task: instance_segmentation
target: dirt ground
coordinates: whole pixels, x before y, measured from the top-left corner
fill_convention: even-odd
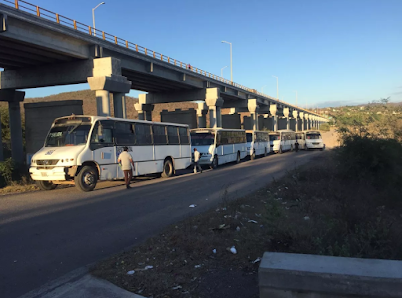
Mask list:
[[[323,130],[321,133],[324,143],[325,144],[327,149],[331,149],[339,146],[339,136],[334,127],[331,127],[331,130],[327,132],[323,132]]]

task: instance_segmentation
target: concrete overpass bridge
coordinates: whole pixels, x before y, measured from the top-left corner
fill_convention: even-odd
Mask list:
[[[218,127],[222,125],[221,108],[230,108],[233,113],[242,112],[250,112],[253,127],[258,129],[258,114],[270,119],[270,130],[277,130],[280,117],[287,127],[296,131],[317,128],[322,123],[328,120],[312,112],[279,100],[239,84],[220,77],[193,66],[190,69],[186,63],[138,45],[71,19],[21,0],[0,0],[0,67],[5,69],[0,73],[0,101],[7,101],[9,105],[13,158],[18,161],[23,161],[20,103],[24,98],[25,93],[17,89],[22,89],[84,83],[88,82],[91,89],[96,91],[98,115],[111,115],[110,104],[110,94],[112,94],[115,117],[126,117],[125,94],[132,89],[148,92],[139,95],[139,103],[135,105],[140,119],[151,120],[153,105],[160,103],[191,101],[199,101],[197,113],[199,127],[206,126],[206,117],[208,113],[211,127]]]

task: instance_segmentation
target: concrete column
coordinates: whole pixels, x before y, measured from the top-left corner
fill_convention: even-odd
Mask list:
[[[206,128],[206,114],[208,113],[208,109],[207,105],[203,102],[202,103],[198,103],[197,111],[198,123],[198,128]]]
[[[272,126],[273,124],[272,131],[277,131],[278,129],[278,122],[277,109],[277,105],[275,104],[271,104],[269,108],[270,109],[270,113],[273,117]]]
[[[20,102],[9,102],[9,109],[10,127],[11,141],[12,157],[16,163],[22,164],[24,161],[23,145],[22,130],[21,118],[20,107]]]
[[[109,91],[103,90],[96,90],[96,95],[97,111],[97,115],[100,116],[111,116],[110,105],[110,96]]]
[[[210,127],[213,128],[221,127],[222,123],[221,110],[224,100],[220,98],[206,98],[205,102],[208,107],[210,120]],[[216,89],[214,88],[213,88],[211,89]]]
[[[252,127],[253,130],[257,130],[259,129],[258,120],[258,109],[259,107],[256,99],[249,99],[248,102],[248,111],[249,109],[251,119]]]
[[[125,118],[125,103],[124,95],[130,91],[131,87],[131,82],[121,75],[121,63],[119,59],[108,57],[104,58],[93,59],[94,64],[93,69],[93,77],[88,77],[87,80],[90,86],[90,89],[96,91],[97,107],[97,112],[99,116],[111,116],[110,105],[110,99],[109,92],[114,93],[114,108],[115,116],[118,117]]]
[[[283,109],[283,113],[285,117],[286,121],[286,129],[289,130],[290,128],[290,120],[289,115],[290,113],[289,108],[284,107]]]
[[[1,113],[0,115],[0,161],[3,161],[4,160],[3,149],[2,136],[1,121]]]
[[[127,118],[126,109],[126,104],[125,93],[113,93],[113,97],[114,113],[114,117],[121,118]]]
[[[154,108],[154,105],[150,104],[144,104],[138,103],[134,105],[135,108],[138,113],[138,118],[139,120],[143,120],[152,121],[152,112]]]

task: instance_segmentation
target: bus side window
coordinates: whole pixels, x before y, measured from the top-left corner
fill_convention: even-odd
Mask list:
[[[188,128],[183,127],[179,127],[179,134],[180,140],[180,144],[186,144],[186,145],[190,143],[189,138]]]
[[[179,139],[178,131],[178,127],[174,126],[167,126],[168,142],[169,144],[173,144],[175,145],[180,144]]]
[[[140,123],[135,123],[135,127],[136,145],[152,145],[151,125],[150,124]]]
[[[92,132],[91,139],[91,143],[90,147],[92,150],[104,147],[113,146],[113,135],[114,125],[113,121],[107,120],[103,121],[97,121]]]
[[[159,144],[164,145],[162,144],[167,144],[167,137],[166,130],[166,126],[162,125],[152,125],[153,141],[154,144]]]
[[[133,127],[133,123],[127,122],[116,122],[115,125],[115,141],[116,145],[129,145],[127,146],[135,145],[135,136]]]

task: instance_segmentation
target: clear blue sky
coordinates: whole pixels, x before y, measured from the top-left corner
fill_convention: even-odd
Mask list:
[[[224,71],[224,77],[230,79],[229,45],[220,43],[223,39],[233,43],[233,76],[235,82],[260,91],[264,85],[264,93],[276,97],[276,79],[271,75],[279,76],[279,98],[290,103],[295,103],[294,89],[298,91],[299,105],[321,105],[336,102],[347,104],[364,103],[390,96],[393,102],[402,101],[402,0],[254,0],[242,1],[230,0],[208,1],[177,0],[169,1],[107,0],[96,11],[96,27],[107,32],[210,72],[219,75],[222,67],[229,66]],[[66,1],[44,0],[28,0],[32,3],[89,25],[92,24],[92,10],[101,0],[72,0]],[[42,96],[63,92],[89,88],[87,84],[27,90],[27,97]],[[130,94],[137,95],[138,91]]]

